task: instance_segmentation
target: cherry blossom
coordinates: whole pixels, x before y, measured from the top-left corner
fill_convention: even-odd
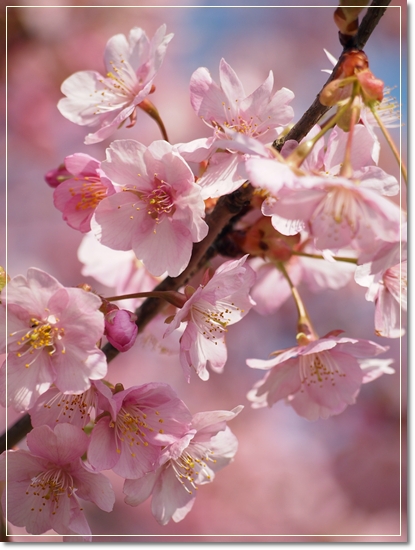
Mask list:
[[[189,262],[193,243],[202,240],[208,232],[208,227],[204,220],[204,203],[200,193],[200,188],[195,183],[192,171],[183,159],[170,144],[164,141],[154,141],[148,148],[138,142],[131,140],[114,141],[107,151],[107,160],[100,165],[104,172],[121,191],[102,200],[98,206],[91,223],[93,232],[101,243],[117,250],[132,250],[154,276],[159,276],[166,272],[171,276],[177,276],[185,269]]]
[[[7,519],[16,526],[25,527],[28,532],[37,535],[52,529],[62,535],[80,534],[88,541],[92,540],[90,528],[85,517],[80,499],[90,501],[106,512],[111,512],[115,501],[115,496],[109,481],[103,474],[93,472],[81,460],[82,455],[87,451],[89,438],[79,427],[68,424],[61,424],[52,429],[46,425],[35,428],[27,435],[27,443],[29,450],[8,451],[0,456],[0,468],[2,480],[6,480],[7,467],[7,490],[3,494],[2,504],[4,511],[7,505]]]
[[[104,175],[100,169],[100,162],[86,154],[76,153],[65,158],[65,166],[70,175],[68,179],[59,184],[55,189],[53,197],[55,207],[62,212],[63,218],[69,226],[84,233],[90,231],[90,221],[99,202],[105,197],[114,194],[115,190],[111,182]]]
[[[405,331],[402,326],[401,309],[407,311],[407,242],[387,243],[379,249],[372,262],[366,263],[357,267],[355,275],[355,279],[358,284],[368,288],[366,299],[375,303],[375,331],[377,335],[390,338],[397,338],[403,335]]]
[[[153,90],[153,81],[163,61],[167,46],[174,34],[166,34],[166,25],[161,25],[150,41],[146,34],[141,28],[135,27],[129,32],[128,40],[124,34],[118,34],[109,39],[105,48],[104,59],[106,71],[105,77],[95,71],[81,71],[72,75],[63,82],[61,90],[66,97],[59,101],[58,108],[62,115],[71,121],[81,126],[98,127],[97,131],[86,136],[85,144],[97,143],[110,136],[123,123],[131,116],[134,122],[135,109]]]
[[[152,470],[161,452],[161,448],[180,439],[187,430],[191,419],[190,413],[185,405],[176,395],[169,385],[160,383],[151,383],[140,386],[134,386],[125,390],[117,391],[103,406],[103,410],[97,419],[91,435],[91,441],[88,451],[88,459],[92,466],[97,470],[111,469],[120,476],[128,478],[137,478]]]
[[[245,153],[264,156],[271,156],[262,145],[272,143],[279,135],[283,127],[293,119],[293,109],[288,105],[295,95],[285,87],[272,94],[274,80],[272,70],[263,84],[247,96],[237,74],[223,58],[219,65],[220,85],[215,82],[206,68],[201,67],[193,73],[190,83],[191,104],[198,115],[214,132],[213,136],[206,139],[199,139],[189,143],[179,145],[179,150],[188,162],[198,162],[209,159],[207,170],[198,180],[204,199],[230,193],[239,187],[247,178],[244,168]],[[215,152],[220,148],[227,152]]]
[[[29,410],[41,394],[47,391],[53,382],[60,391],[70,393],[82,393],[90,387],[91,381],[103,378],[107,371],[107,363],[104,353],[95,346],[104,333],[104,317],[100,311],[101,301],[96,295],[79,288],[66,288],[50,275],[40,269],[30,268],[26,277],[19,275],[13,278],[2,291],[0,308],[5,310],[7,305],[8,340],[7,377],[7,403],[19,411]],[[2,351],[6,351],[6,343],[1,346]],[[0,369],[6,371],[6,361]],[[3,401],[6,390],[0,392]],[[2,384],[6,377],[2,377]]]
[[[277,200],[272,197],[263,202],[263,213],[272,217],[272,222],[275,228],[282,233],[287,233],[286,223],[279,220],[289,220],[292,224],[301,223],[295,229],[305,228],[314,239],[316,248],[336,250],[350,245],[358,251],[366,251],[372,248],[375,241],[387,241],[392,242],[399,238],[401,211],[398,206],[372,189],[372,183],[377,186],[377,180],[363,178],[357,183],[341,177],[331,177],[305,176],[303,180],[304,187],[300,189],[281,189]]]
[[[358,360],[373,357],[389,349],[367,340],[338,336],[342,331],[336,330],[317,340],[289,349],[274,353],[275,357],[267,360],[248,359],[247,363],[249,367],[268,371],[264,378],[257,383],[247,396],[254,408],[269,406],[284,398],[299,415],[311,420],[326,418],[343,412],[348,405],[354,404],[363,380],[363,372]]]
[[[105,286],[114,288],[115,295],[122,295],[150,291],[160,282],[161,278],[157,278],[150,274],[143,264],[136,256],[132,250],[127,251],[115,250],[103,245],[97,240],[92,232],[85,234],[78,249],[78,259],[83,265],[81,272],[83,276],[90,276]],[[140,298],[134,298],[135,299],[122,300],[123,308],[133,310],[144,300]]]
[[[236,453],[238,444],[237,439],[225,423],[236,417],[244,407],[240,406],[230,411],[213,411],[198,413],[193,416],[191,427],[187,434],[177,442],[172,444],[164,450],[159,460],[159,466],[154,472],[150,472],[138,479],[126,479],[124,486],[125,502],[133,507],[139,505],[152,495],[152,512],[156,520],[162,525],[166,525],[172,518],[175,523],[181,521],[191,510],[195,502],[197,486],[213,482],[216,473],[232,461]]]
[[[240,259],[224,262],[216,271],[209,281],[201,285],[195,290],[187,287],[187,293],[188,299],[171,321],[170,325],[165,334],[169,334],[183,323],[188,323],[180,339],[180,359],[183,370],[189,381],[192,368],[202,380],[206,380],[210,377],[206,367],[208,362],[214,372],[221,372],[227,360],[227,351],[225,341],[225,335],[228,326],[237,322],[245,316],[254,304],[248,293],[255,280],[255,273],[246,263],[247,255]]]
[[[37,427],[44,424],[49,426],[53,429],[58,423],[69,423],[84,428],[94,417],[99,406],[102,408],[106,402],[105,400],[111,399],[112,394],[110,389],[100,379],[92,382],[91,386],[87,391],[80,394],[66,394],[60,391],[56,387],[52,387],[41,395],[29,412],[32,426]]]

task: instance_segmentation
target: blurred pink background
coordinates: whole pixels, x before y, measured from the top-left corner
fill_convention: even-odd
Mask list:
[[[230,328],[227,339],[229,358],[223,375],[212,374],[208,383],[195,378],[185,383],[177,356],[159,355],[150,349],[135,347],[109,364],[109,380],[129,386],[157,380],[171,384],[193,413],[205,410],[230,409],[242,403],[246,409],[229,425],[240,441],[236,461],[218,474],[213,484],[200,487],[194,508],[182,522],[161,527],[151,515],[150,499],[135,509],[123,504],[122,479],[109,472],[117,497],[113,513],[107,514],[86,502],[88,520],[96,542],[402,542],[406,540],[405,484],[406,339],[385,341],[373,335],[373,304],[365,301],[365,289],[352,282],[343,291],[314,294],[300,288],[319,335],[340,327],[347,336],[372,339],[390,347],[387,357],[394,357],[396,373],[363,386],[358,401],[341,415],[313,423],[297,416],[292,409],[279,402],[272,409],[252,410],[244,395],[261,376],[244,364],[247,357],[267,358],[271,351],[294,345],[296,317],[292,301],[288,300],[276,314],[265,318],[252,311],[242,322]],[[77,70],[103,70],[102,56],[107,40],[116,33],[127,34],[133,26],[141,26],[150,38],[163,22],[175,34],[155,83],[156,91],[151,98],[159,110],[172,143],[184,142],[210,134],[191,108],[188,87],[191,74],[200,66],[207,66],[216,80],[221,56],[236,70],[248,94],[264,81],[270,69],[274,70],[275,88],[287,87],[294,91],[295,121],[312,102],[328,76],[320,70],[331,67],[322,48],[337,56],[342,52],[332,18],[334,8],[292,7],[81,7],[74,1],[72,7],[24,7],[7,9],[8,55],[7,91],[8,95],[7,270],[12,277],[34,266],[44,269],[68,287],[86,281],[100,291],[104,288],[81,275],[76,251],[83,236],[66,225],[52,203],[52,191],[43,180],[44,174],[73,152],[84,152],[103,160],[109,141],[89,146],[82,144],[86,131],[63,118],[56,108],[63,80]],[[406,124],[406,3],[394,0],[365,47],[373,73],[391,87],[396,86],[392,93],[398,100],[402,91],[402,122]],[[112,139],[133,138],[147,145],[160,137],[156,123],[140,111],[135,129],[119,131]],[[380,166],[399,179],[396,163],[379,133],[382,148]],[[25,530],[9,526],[14,542],[57,542],[62,537],[24,537]],[[402,129],[403,156],[406,161],[406,125]],[[5,266],[6,251],[1,248],[0,263]],[[8,411],[8,425],[18,416]],[[401,38],[399,6],[403,6]],[[399,62],[400,38],[402,46],[402,66]],[[399,128],[391,133],[399,141]]]

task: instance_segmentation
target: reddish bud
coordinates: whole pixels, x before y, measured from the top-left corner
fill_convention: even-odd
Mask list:
[[[362,90],[362,96],[365,103],[369,103],[375,101],[381,102],[383,98],[384,82],[373,75],[370,70],[366,70],[361,72],[357,76],[358,80]]]
[[[133,346],[138,332],[138,328],[135,323],[137,316],[133,313],[126,310],[114,309],[105,315],[105,334],[108,340],[118,351],[123,352],[128,351]]]
[[[50,187],[55,188],[61,183],[66,180],[72,177],[72,175],[66,168],[64,164],[61,164],[57,169],[53,169],[49,171],[45,174],[44,178],[46,182]]]

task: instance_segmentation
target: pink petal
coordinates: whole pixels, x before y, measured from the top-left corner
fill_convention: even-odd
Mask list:
[[[64,465],[76,461],[85,453],[89,443],[89,438],[79,427],[64,423],[55,426],[54,430],[46,426],[41,426],[32,430],[27,437],[27,443],[31,452],[36,455],[51,461],[58,465]]]
[[[222,89],[227,99],[227,103],[226,107],[230,107],[231,109],[230,113],[232,114],[236,112],[239,106],[236,103],[237,100],[242,100],[246,95],[242,84],[235,72],[226,61],[222,58],[219,65],[220,83]]]
[[[90,472],[85,469],[78,469],[74,475],[78,489],[77,490],[77,496],[83,499],[94,503],[102,510],[108,512],[112,511],[115,501],[115,495],[110,482],[108,478],[103,474]]]
[[[151,494],[160,473],[160,470],[154,472],[150,472],[138,479],[125,479],[123,491],[126,496],[125,503],[131,506],[137,506],[146,500]]]
[[[226,120],[226,113],[224,113],[223,104],[226,98],[223,92],[217,84],[213,81],[209,72],[206,68],[201,67],[192,74],[190,82],[190,98],[192,106],[198,115],[208,121],[221,121]]]

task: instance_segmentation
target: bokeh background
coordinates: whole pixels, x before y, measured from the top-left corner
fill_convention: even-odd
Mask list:
[[[264,318],[252,311],[242,322],[229,328],[228,338],[229,360],[222,375],[212,374],[208,383],[194,378],[186,384],[176,355],[161,355],[137,346],[109,364],[109,380],[129,386],[157,380],[170,383],[192,412],[231,408],[243,403],[246,409],[230,424],[240,443],[234,463],[219,473],[214,483],[200,487],[194,508],[182,522],[160,527],[151,515],[150,500],[135,509],[123,504],[122,479],[109,472],[118,499],[110,515],[86,504],[90,526],[97,542],[404,542],[406,529],[405,496],[406,339],[386,341],[373,336],[373,304],[364,300],[365,289],[352,282],[345,289],[314,294],[300,288],[317,330],[321,335],[341,327],[348,336],[372,339],[391,346],[388,356],[394,358],[396,373],[363,386],[356,405],[326,421],[309,422],[280,402],[271,409],[252,410],[244,396],[261,375],[245,365],[247,357],[265,358],[274,350],[294,345],[296,320],[293,302],[287,301],[276,314]],[[191,108],[188,85],[192,72],[201,66],[208,67],[216,81],[221,56],[234,68],[250,94],[273,69],[276,89],[285,86],[295,92],[293,104],[296,121],[312,102],[328,76],[320,70],[331,67],[322,48],[337,56],[342,53],[332,15],[337,2],[327,2],[334,7],[280,6],[275,2],[263,2],[263,7],[217,7],[193,2],[193,7],[112,7],[109,1],[102,0],[99,7],[85,7],[76,2],[55,0],[54,7],[40,7],[42,2],[7,9],[7,197],[1,196],[7,211],[7,251],[2,238],[0,260],[12,277],[35,265],[53,275],[64,285],[73,286],[85,281],[106,292],[111,291],[82,276],[76,251],[83,236],[66,225],[52,205],[52,190],[43,182],[44,173],[60,164],[66,155],[81,151],[102,160],[111,140],[88,146],[82,144],[86,131],[63,118],[56,108],[63,80],[77,70],[103,70],[103,51],[108,38],[140,25],[150,38],[163,22],[175,34],[155,83],[157,88],[151,99],[159,109],[172,143],[184,142],[210,134]],[[402,109],[402,128],[390,130],[397,143],[402,138],[402,154],[406,161],[406,2],[394,0],[365,47],[373,73],[391,87]],[[140,111],[135,128],[119,131],[115,138],[132,137],[147,145],[160,136],[155,122]],[[9,526],[15,542],[55,542],[63,539],[56,536],[24,537],[25,530]],[[397,165],[379,133],[382,146],[380,166],[399,179]],[[10,424],[18,417],[14,412],[1,410],[2,422]]]

